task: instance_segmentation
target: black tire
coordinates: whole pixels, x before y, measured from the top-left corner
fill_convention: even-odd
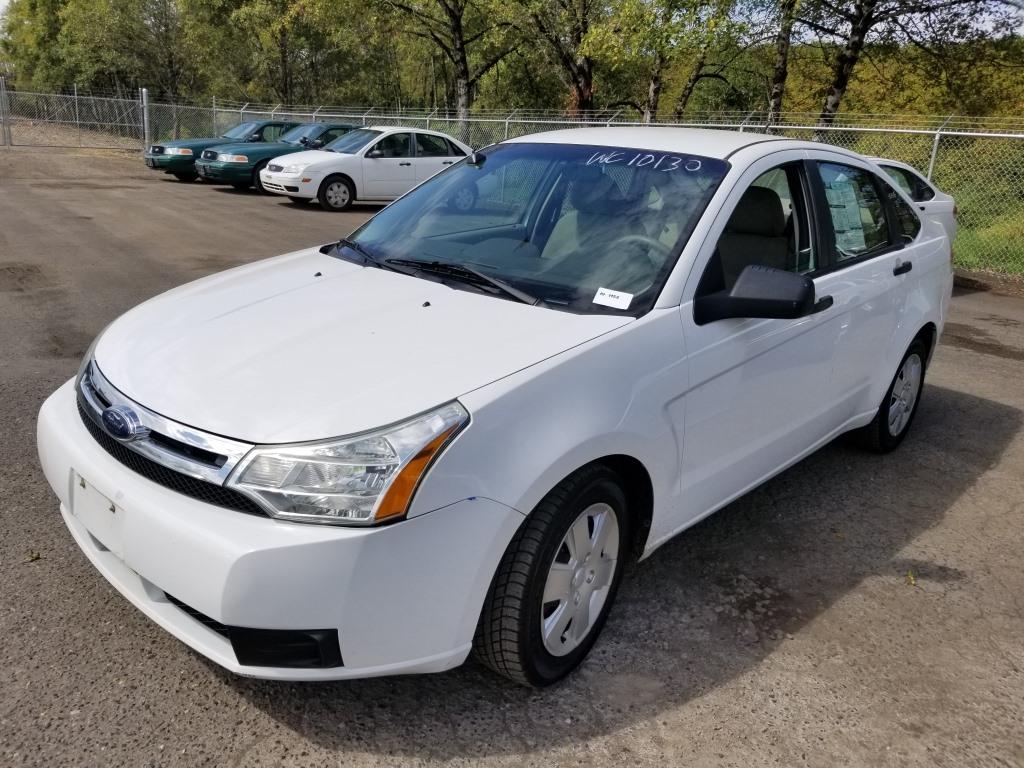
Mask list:
[[[295,197],[289,196],[288,198],[291,203],[298,205],[302,205],[306,204],[310,202],[310,198]]]
[[[191,182],[195,181],[198,177],[198,173],[194,172],[176,172],[171,174],[179,181],[184,182]]]
[[[619,475],[603,465],[593,464],[576,471],[548,493],[522,525],[509,545],[496,572],[482,610],[474,642],[474,654],[484,664],[496,672],[516,682],[539,687],[552,684],[573,671],[584,659],[599,635],[614,601],[630,547],[630,518],[628,501]],[[608,504],[618,523],[618,551],[607,595],[596,617],[592,617],[589,632],[574,649],[563,655],[552,655],[545,645],[540,625],[545,614],[544,591],[549,569],[563,548],[563,538],[584,510],[596,503]],[[572,586],[581,583],[573,579]],[[570,592],[580,587],[570,586]]]
[[[324,210],[338,212],[349,209],[355,199],[355,191],[353,185],[347,178],[340,176],[331,176],[323,181],[317,193],[317,199],[320,205]],[[335,194],[339,184],[344,186],[347,191],[347,198],[339,202]]]
[[[259,194],[273,194],[264,189],[260,175],[260,171],[265,168],[269,161],[263,161],[257,164],[254,168],[252,176],[252,185]]]
[[[872,422],[858,431],[857,436],[861,445],[868,450],[878,453],[887,453],[896,449],[902,442],[910,430],[924,392],[925,376],[928,353],[927,344],[919,338],[913,341],[901,361]],[[915,398],[909,410],[909,414],[895,435],[890,426],[890,407],[894,402],[894,392],[905,383],[905,366],[915,355],[920,366],[920,380]]]
[[[235,190],[240,191],[245,191],[249,189],[252,183],[246,182],[235,182],[230,184]]]

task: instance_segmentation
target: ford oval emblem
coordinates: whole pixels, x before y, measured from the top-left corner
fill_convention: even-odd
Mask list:
[[[149,433],[149,429],[142,425],[138,416],[132,408],[126,405],[116,405],[105,409],[102,413],[101,418],[104,429],[110,436],[122,442],[129,442],[146,437]]]

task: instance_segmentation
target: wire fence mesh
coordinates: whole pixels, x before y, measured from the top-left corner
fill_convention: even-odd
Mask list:
[[[896,159],[913,165],[958,201],[960,230],[954,246],[955,263],[964,269],[992,272],[1024,278],[1024,119],[843,114],[830,126],[816,125],[816,115],[789,113],[770,126],[762,113],[716,112],[692,116],[684,123],[659,124],[762,132],[837,145],[866,155]],[[441,110],[392,110],[358,107],[292,106],[213,101],[210,105],[152,103],[144,89],[135,97],[66,93],[33,93],[11,90],[0,76],[0,146],[100,147],[140,151],[152,142],[220,135],[242,121],[280,119],[295,122],[331,121],[362,125],[398,125],[442,131],[476,147],[538,132],[584,126],[641,125],[612,110],[576,118],[562,113],[519,110],[508,113],[480,111],[463,121]]]

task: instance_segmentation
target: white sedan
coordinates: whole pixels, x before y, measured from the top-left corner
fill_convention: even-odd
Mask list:
[[[344,211],[356,201],[388,202],[404,194],[415,186],[473,152],[469,146],[445,134],[417,128],[376,126],[354,130],[321,149],[292,154],[273,159],[259,174],[265,191],[287,196],[297,203],[316,199],[325,210]],[[464,195],[455,202],[465,208],[473,203]]]
[[[878,453],[895,449],[908,434],[921,400],[925,372],[947,315],[952,286],[949,240],[939,223],[917,215],[910,201],[869,160],[841,148],[750,133],[620,127],[571,130],[522,137],[484,149],[391,204],[346,239],[213,275],[153,298],[110,323],[88,350],[78,375],[46,399],[38,419],[39,458],[72,536],[101,574],[146,615],[194,649],[235,673],[262,678],[316,680],[441,671],[461,664],[472,651],[495,671],[526,684],[549,685],[578,666],[599,637],[629,558],[645,557],[675,535],[849,430]],[[468,189],[475,205],[461,212],[448,202]]]
[[[958,209],[954,198],[941,190],[926,178],[915,168],[909,164],[899,161],[886,158],[871,158],[890,178],[896,185],[906,193],[922,213],[939,221],[946,231],[951,243],[955,240],[958,229]]]

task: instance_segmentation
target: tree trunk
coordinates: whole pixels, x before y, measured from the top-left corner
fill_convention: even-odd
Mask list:
[[[643,117],[643,123],[651,123],[656,119],[659,107],[661,93],[663,85],[662,71],[664,67],[664,59],[660,52],[655,56],[654,68],[649,79],[647,99],[644,106]]]
[[[785,86],[788,75],[788,58],[791,42],[792,32],[796,16],[796,10],[800,0],[781,0],[780,5],[781,20],[775,43],[776,54],[769,96],[768,113],[768,125],[775,124],[781,115]]]
[[[575,65],[571,74],[573,86],[571,96],[572,100],[571,111],[581,116],[586,116],[593,112],[594,108],[593,64],[589,57],[582,56],[576,59]]]
[[[686,107],[692,95],[695,88],[701,77],[706,60],[706,56],[703,51],[695,63],[694,67],[677,100],[674,111],[674,118],[677,122],[681,120]]]
[[[828,125],[832,123],[839,108],[841,100],[848,86],[851,75],[864,48],[867,34],[875,24],[874,12],[878,0],[859,0],[854,5],[850,29],[845,46],[838,56],[834,64],[832,81],[827,93],[819,119],[819,125]]]

